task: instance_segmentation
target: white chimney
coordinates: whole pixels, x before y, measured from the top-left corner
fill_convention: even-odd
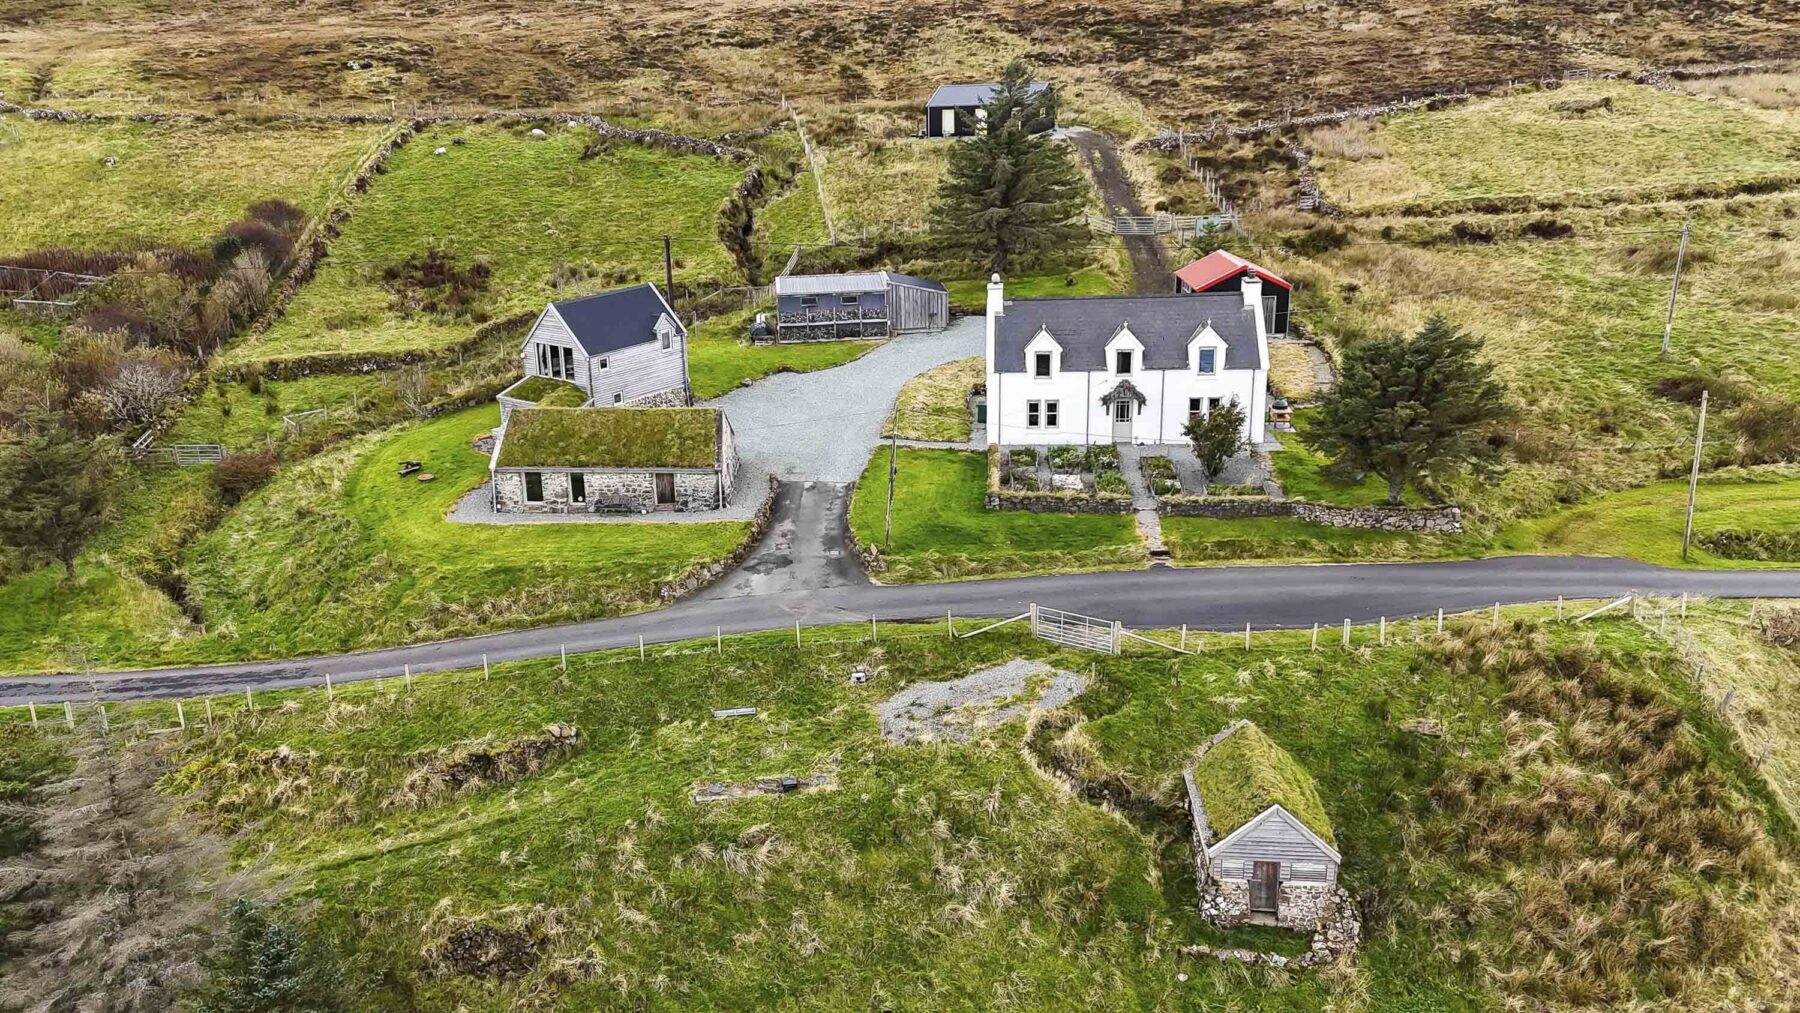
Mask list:
[[[998,444],[1000,433],[1000,382],[996,357],[998,320],[1004,313],[1004,287],[999,273],[993,273],[987,289],[985,335],[985,367],[987,395],[988,441],[991,446]]]
[[[1004,287],[999,273],[993,273],[987,288],[986,314],[990,317],[1004,315]]]

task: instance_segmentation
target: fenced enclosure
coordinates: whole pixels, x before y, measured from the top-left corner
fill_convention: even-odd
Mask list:
[[[1238,219],[1235,214],[1201,215],[1178,215],[1161,213],[1147,216],[1130,216],[1120,215],[1109,218],[1089,218],[1089,225],[1101,233],[1122,236],[1146,236],[1169,235],[1178,240],[1195,238],[1201,231],[1236,227]]]
[[[220,444],[176,444],[164,447],[133,446],[130,457],[138,463],[150,466],[196,466],[218,464],[224,459],[226,449]]]

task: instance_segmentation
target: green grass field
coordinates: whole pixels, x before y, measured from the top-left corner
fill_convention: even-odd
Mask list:
[[[984,510],[987,465],[984,453],[903,448],[900,452],[893,517],[893,550],[884,546],[887,449],[877,449],[858,483],[850,525],[861,544],[880,547],[888,568],[876,577],[887,583],[911,583],[967,577],[1102,569],[1141,564],[1147,558],[1130,516],[1041,514]]]
[[[476,319],[422,311],[400,312],[382,279],[384,269],[425,252],[434,244],[453,254],[462,269],[484,260],[493,271],[473,308],[494,320],[530,311],[559,296],[552,273],[571,265],[588,277],[569,281],[559,294],[565,298],[608,288],[607,278],[661,279],[663,234],[699,239],[676,243],[677,283],[731,283],[736,272],[715,236],[717,210],[742,177],[745,167],[722,159],[676,154],[629,143],[606,143],[588,160],[580,156],[594,135],[582,128],[551,124],[546,138],[530,138],[527,126],[456,126],[429,127],[394,156],[387,171],[355,205],[354,214],[319,271],[268,332],[227,351],[226,361],[240,362],[349,351],[381,352],[443,347],[467,338],[477,325]]]
[[[1796,135],[1771,128],[1765,118],[1738,106],[1621,82],[1577,82],[1558,89],[1480,100],[1443,110],[1407,112],[1388,117],[1371,130],[1356,123],[1312,132],[1321,182],[1329,198],[1359,212],[1378,213],[1394,207],[1428,207],[1472,199],[1522,196],[1626,199],[1636,194],[1654,195],[1694,186],[1719,186],[1800,173]],[[1613,107],[1575,116],[1556,110],[1558,103],[1609,100]]]
[[[159,739],[172,764],[161,784],[192,824],[233,838],[230,862],[286,884],[285,906],[365,973],[361,1008],[510,1008],[525,1000],[548,1007],[765,1008],[805,995],[807,1007],[1053,1009],[1476,1010],[1540,994],[1547,973],[1580,974],[1587,937],[1523,947],[1507,942],[1572,904],[1539,895],[1586,860],[1608,862],[1613,843],[1568,831],[1575,803],[1532,809],[1558,828],[1555,841],[1469,857],[1444,832],[1431,799],[1523,762],[1507,722],[1524,684],[1506,662],[1478,667],[1485,618],[1455,619],[1477,651],[1396,625],[1385,648],[1359,628],[1354,650],[1307,651],[1304,634],[1261,634],[1253,651],[1215,647],[1181,658],[1142,644],[1120,657],[1061,652],[1014,629],[948,642],[936,626],[839,627],[808,630],[801,649],[783,632],[655,649],[645,662],[634,651],[495,665],[490,682],[478,671],[375,684],[263,694],[253,714],[237,698],[216,699],[214,727]],[[1214,930],[1199,921],[1178,773],[1203,738],[1239,717],[1253,720],[1312,776],[1346,861],[1340,874],[1373,929],[1347,967],[1323,973],[1255,971],[1178,952],[1194,942],[1298,950],[1302,937],[1269,930]],[[1762,843],[1791,848],[1794,827],[1668,646],[1639,624],[1616,618],[1580,628],[1551,625],[1501,635],[1562,651],[1590,636],[1613,672],[1677,719],[1686,755],[1708,765],[1714,791]],[[963,744],[891,744],[871,708],[909,684],[957,677],[1016,657],[1037,657],[1095,680],[1027,749],[1018,717]],[[1753,941],[1749,955],[1721,977],[1683,980],[1654,963],[1609,957],[1605,994],[1706,1005],[1712,996],[1772,997],[1786,977],[1773,950],[1793,872],[1781,866],[1729,889],[1733,929]],[[551,721],[577,727],[580,744],[505,783],[447,783],[447,765],[534,738]],[[1572,757],[1558,751],[1561,785],[1618,772],[1597,744],[1613,719],[1590,715],[1577,731],[1532,725],[1541,749],[1585,742]],[[447,935],[481,929],[525,962],[512,981],[464,969],[436,955]],[[831,778],[827,788],[700,805],[690,795],[699,785],[788,775]],[[1635,884],[1721,899],[1728,889],[1661,859],[1638,866]],[[1655,954],[1656,922],[1607,919],[1601,944]],[[1048,761],[1089,785],[1109,784],[1132,805],[1100,808],[1043,770]],[[114,727],[170,725],[171,703],[114,706]],[[0,735],[0,758],[55,772],[32,743]],[[1601,877],[1582,889],[1598,909],[1629,891]],[[712,708],[757,705],[754,719],[711,720]],[[1415,717],[1441,722],[1441,739],[1401,730]],[[1704,608],[1691,622],[1703,636],[1720,631]],[[841,677],[855,666],[876,674],[862,687]],[[1469,919],[1463,932],[1445,932],[1444,917]]]
[[[286,200],[315,216],[323,211],[335,187],[343,185],[354,166],[374,149],[389,128],[378,125],[208,123],[126,123],[72,124],[37,121],[10,114],[0,118],[0,256],[51,246],[104,250],[146,245],[199,246],[210,242],[219,229],[242,215],[247,204],[270,198]]]
[[[855,359],[880,346],[880,341],[843,341],[752,345],[746,339],[755,311],[744,311],[708,318],[691,328],[688,356],[690,378],[696,399],[709,399],[725,393],[747,380],[755,380],[779,371],[807,372],[833,367]]]
[[[287,381],[262,381],[262,394],[253,393],[245,383],[208,384],[160,439],[164,443],[223,443],[231,451],[257,450],[284,433],[283,416],[325,408],[325,418],[312,417],[302,422],[309,430],[327,427],[342,429],[342,423],[373,402],[392,402],[383,377],[364,374],[328,374]]]
[[[898,423],[899,436],[908,439],[965,442],[971,438],[972,425],[968,399],[973,389],[984,382],[984,358],[975,357],[946,363],[913,377],[904,384],[898,394],[894,412],[885,423],[887,431],[892,432]]]
[[[1331,460],[1306,446],[1300,438],[1314,417],[1311,411],[1303,409],[1295,412],[1294,421],[1297,432],[1274,434],[1282,444],[1282,450],[1269,454],[1276,478],[1287,498],[1347,506],[1377,505],[1386,503],[1388,494],[1386,483],[1379,476],[1369,475],[1359,482],[1339,481],[1323,472]],[[1417,494],[1409,488],[1405,497],[1411,505],[1421,505]]]

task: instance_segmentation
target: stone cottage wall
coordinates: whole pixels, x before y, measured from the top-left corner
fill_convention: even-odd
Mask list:
[[[494,475],[497,510],[501,512],[547,514],[590,513],[603,505],[611,509],[615,503],[625,502],[636,512],[652,512],[655,508],[655,473],[581,470],[586,478],[587,504],[569,503],[568,469],[524,469],[538,471],[543,477],[544,503],[526,503],[524,471],[502,470]],[[718,509],[719,477],[716,472],[675,472],[676,509],[682,511],[703,511]]]
[[[685,387],[671,387],[664,390],[644,396],[627,403],[627,407],[642,408],[665,407],[688,407],[691,402]]]

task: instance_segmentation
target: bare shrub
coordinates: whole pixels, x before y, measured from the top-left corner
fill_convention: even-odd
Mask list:
[[[306,217],[305,212],[293,204],[279,199],[268,199],[251,203],[246,209],[246,216],[251,219],[262,222],[290,236],[297,235],[304,224]]]
[[[174,353],[162,349],[136,348],[125,353],[118,363],[112,376],[99,391],[115,423],[125,427],[143,427],[157,419],[180,392],[190,370]]]
[[[1752,622],[1759,636],[1770,643],[1780,647],[1792,649],[1800,648],[1800,607],[1790,606],[1758,605],[1752,613]]]
[[[395,309],[403,313],[423,313],[458,319],[467,318],[479,323],[488,318],[478,307],[479,298],[486,292],[492,271],[486,261],[478,260],[466,267],[459,265],[453,253],[435,247],[422,254],[418,254],[382,269],[382,282],[392,295]]]
[[[434,378],[423,363],[405,365],[395,368],[388,384],[395,398],[406,411],[415,418],[423,418],[428,415],[430,406],[441,391],[441,384]]]

